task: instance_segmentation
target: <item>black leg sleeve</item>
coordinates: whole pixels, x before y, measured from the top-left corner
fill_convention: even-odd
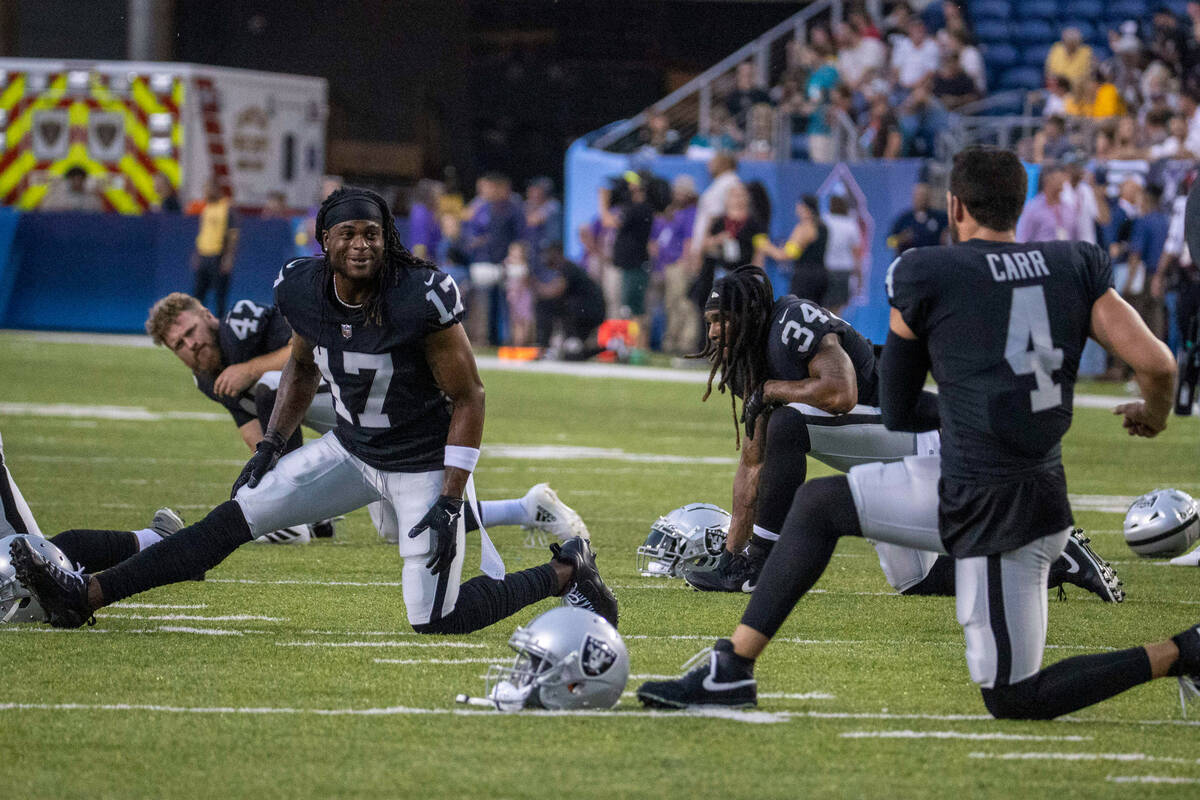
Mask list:
[[[997,718],[1020,719],[1052,719],[1102,701],[1150,680],[1152,676],[1149,658],[1144,648],[1137,647],[1116,652],[1077,656],[1060,661],[1019,683],[982,690],[983,699],[990,713]]]
[[[61,533],[51,538],[50,542],[60,549],[69,559],[88,573],[93,573],[113,567],[136,554],[139,550],[138,540],[134,533],[127,531],[72,529]]]
[[[774,410],[770,415],[767,426],[766,453],[760,474],[755,524],[772,533],[780,533],[797,491],[806,479],[807,454],[811,448],[805,415],[793,408],[784,406]]]
[[[937,558],[929,572],[921,582],[900,593],[906,595],[941,596],[954,596],[956,588],[955,561],[951,556],[942,555]]]
[[[830,561],[838,539],[843,536],[862,536],[848,482],[844,476],[817,479],[804,485],[797,493],[778,540],[764,566],[741,622],[768,637],[773,637],[800,598],[816,583]]]
[[[112,568],[96,575],[106,605],[155,587],[193,579],[215,566],[241,545],[251,541],[252,535],[241,509],[235,501],[227,501],[216,508],[200,521],[179,531]]]
[[[507,575],[501,580],[496,580],[482,574],[462,584],[454,610],[439,620],[413,627],[415,632],[425,634],[463,634],[484,628],[515,613],[525,607],[555,594],[557,587],[556,573],[551,563]]]

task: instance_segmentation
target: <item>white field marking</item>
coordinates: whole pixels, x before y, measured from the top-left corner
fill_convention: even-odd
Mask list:
[[[940,642],[936,641],[917,641],[882,639],[853,640],[833,639],[808,639],[796,637],[777,637],[771,640],[774,643],[786,643],[816,646],[821,645],[829,645],[833,646],[870,644],[888,646],[918,646],[963,648],[962,640]],[[676,634],[672,635],[646,635],[624,634],[623,639],[681,640],[686,641],[714,641],[721,637],[717,635]],[[1108,646],[1073,644],[1046,644],[1047,649],[1081,650],[1088,651],[1110,651],[1116,649]]]
[[[433,659],[398,659],[376,658],[372,659],[373,663],[380,664],[405,665],[442,665],[483,664],[499,663],[503,658],[495,658]]]
[[[0,402],[0,415],[95,419],[100,420],[129,421],[176,421],[180,420],[203,421],[228,421],[228,415],[214,412],[186,412],[182,411],[154,412],[140,406],[83,405],[61,403],[49,404],[6,402]]]
[[[412,631],[345,631],[323,630],[304,630],[300,633],[307,635],[359,636],[425,636]]]
[[[659,674],[629,674],[629,680],[674,680],[681,676],[677,674],[671,675]]]
[[[144,509],[146,504],[113,503],[101,503],[99,507],[107,509],[128,510]],[[173,504],[172,508],[176,510],[210,510],[213,508],[212,504]]]
[[[836,699],[835,695],[825,692],[814,691],[810,692],[798,693],[774,692],[764,692],[756,694],[758,698],[767,699],[810,700],[831,700]]]
[[[976,759],[1017,760],[1091,761],[1148,762],[1193,765],[1200,764],[1200,759],[1191,759],[1149,755],[1142,753],[1098,753],[1076,752],[1051,752],[1038,751],[1034,752],[1011,752],[1003,753],[971,752],[968,757]]]
[[[71,344],[117,346],[153,349],[155,345],[149,336],[142,334],[107,334],[42,331],[34,332],[11,330],[5,330],[0,333],[17,338],[23,338],[35,342]]]
[[[276,642],[276,646],[287,647],[317,647],[340,648],[380,648],[384,647],[455,648],[485,649],[488,645],[480,643],[452,642],[383,641],[321,642]]]
[[[288,622],[288,618],[241,614],[237,615],[224,615],[212,616],[181,614],[150,615],[136,614],[122,614],[102,613],[98,618],[105,619],[123,619],[157,621],[193,621],[216,622],[236,622],[251,621],[274,622]]]
[[[274,633],[269,631],[245,629],[204,628],[164,625],[152,628],[110,629],[91,627],[79,631],[53,628],[42,625],[0,625],[0,633],[21,634],[37,634],[46,633],[83,635],[98,634],[138,634],[183,633],[201,635],[245,635]]]
[[[839,738],[856,739],[937,739],[980,740],[1025,741],[1059,741],[1082,742],[1092,740],[1091,736],[1066,735],[1060,736],[1034,735],[999,733],[973,733],[957,731],[918,731],[906,729],[902,730],[854,731],[840,733]]]
[[[122,601],[109,607],[116,609],[126,609],[130,608],[145,609],[186,610],[202,609],[207,608],[207,604],[202,603],[198,604],[162,604]]]
[[[313,709],[284,707],[193,707],[133,704],[93,704],[73,703],[51,704],[25,703],[0,703],[0,711],[135,711],[159,713],[203,714],[357,716],[445,715],[449,716],[482,717],[507,716],[506,712],[452,708],[423,708],[399,706],[372,708]],[[697,717],[719,719],[754,724],[765,724],[785,722],[791,718],[788,712],[740,711],[719,706],[682,711],[630,710],[625,711],[589,709],[564,711],[526,710],[519,712],[522,716],[638,718],[676,719]]]
[[[1094,511],[1124,514],[1137,497],[1130,496],[1089,495],[1069,494],[1069,501],[1075,510],[1086,511]]]
[[[1200,784],[1200,778],[1194,778],[1167,776],[1144,775],[1138,776],[1119,776],[1107,775],[1105,781],[1121,784],[1168,784],[1183,785]]]
[[[219,578],[206,578],[206,583],[227,583],[249,585],[291,585],[310,586],[341,587],[399,587],[403,585],[398,581],[383,581],[367,582],[345,581],[325,581],[292,579],[270,580]]]
[[[160,626],[156,631],[167,633],[182,633],[199,635],[220,636],[242,636],[243,632],[235,630],[221,629],[198,628],[185,626]]]

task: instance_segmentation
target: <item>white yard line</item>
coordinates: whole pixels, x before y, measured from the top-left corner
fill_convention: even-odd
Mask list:
[[[206,578],[205,583],[220,583],[250,585],[316,586],[333,587],[399,587],[403,585],[398,581],[370,581],[366,582],[352,581],[327,581],[292,579],[269,580],[251,579],[216,578]]]
[[[366,641],[332,642],[294,641],[292,642],[276,642],[276,646],[288,647],[359,648],[407,647],[424,648],[459,648],[482,649],[489,646],[481,643],[451,642],[440,641],[432,642],[402,641]]]
[[[1194,778],[1167,776],[1144,775],[1138,776],[1119,776],[1107,775],[1105,781],[1121,784],[1154,784],[1187,785],[1200,784],[1200,778]]]
[[[1086,761],[1104,761],[1150,763],[1168,763],[1190,765],[1200,765],[1200,759],[1194,759],[1149,755],[1142,753],[1100,753],[1078,752],[1012,752],[1002,753],[972,752],[967,757],[976,759],[1013,760]]]
[[[373,663],[395,665],[449,665],[472,664],[487,664],[498,663],[503,660],[502,656],[494,658],[474,658],[452,659],[399,659],[377,658],[372,659]]]
[[[279,622],[288,622],[288,618],[244,614],[212,616],[181,614],[147,615],[140,614],[102,613],[98,617],[98,619],[121,619],[163,621],[193,621],[216,622],[242,622],[246,621]]]
[[[203,609],[207,608],[207,604],[202,603],[198,604],[160,604],[123,601],[108,607],[115,609],[126,609],[130,608],[145,609],[189,610]]]
[[[1078,742],[1089,741],[1093,738],[1089,736],[1067,735],[1058,736],[1050,735],[1035,735],[1000,733],[973,733],[957,731],[918,731],[906,729],[902,730],[852,731],[839,734],[839,738],[856,739],[939,739],[972,740],[1031,741],[1065,741]]]

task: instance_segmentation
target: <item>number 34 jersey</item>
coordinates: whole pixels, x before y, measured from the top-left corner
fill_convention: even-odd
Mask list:
[[[424,268],[402,270],[397,281],[384,280],[381,323],[367,322],[363,309],[348,307],[334,297],[331,274],[320,257],[297,259],[284,267],[276,281],[276,304],[296,332],[314,346],[314,354],[321,373],[330,386],[338,419],[335,435],[348,451],[374,468],[398,472],[428,472],[442,469],[451,413],[450,400],[437,385],[425,355],[425,337],[460,322],[465,307],[453,279],[444,273]]]
[[[838,336],[855,369],[858,387],[858,403],[862,405],[878,406],[878,383],[875,356],[871,343],[846,322],[813,301],[787,295],[777,300],[773,307],[767,345],[768,379],[795,381],[809,378],[809,364],[824,336],[831,333]]]
[[[1071,425],[1074,387],[1079,360],[1089,332],[1092,306],[1112,285],[1109,257],[1096,245],[1078,242],[1009,243],[971,240],[961,244],[910,250],[894,262],[886,277],[890,301],[916,335],[926,342],[938,390],[942,430],[940,512],[943,537],[956,557],[997,549],[1002,538],[1016,536],[1006,546],[1056,532],[1072,523],[1061,461],[1061,439]],[[951,539],[962,537],[957,553]]]

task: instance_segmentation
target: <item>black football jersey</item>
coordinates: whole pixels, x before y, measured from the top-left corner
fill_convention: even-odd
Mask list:
[[[224,366],[241,363],[277,350],[288,344],[292,333],[291,328],[277,308],[265,306],[244,299],[237,302],[219,323],[218,344]],[[236,397],[218,396],[212,387],[218,374],[194,374],[196,385],[201,392],[227,409],[239,427],[257,418],[252,385]]]
[[[1071,425],[1074,387],[1080,357],[1089,332],[1092,304],[1111,287],[1112,271],[1108,255],[1094,244],[1075,242],[1006,243],[972,240],[962,244],[909,250],[894,262],[886,277],[890,302],[927,347],[937,384],[942,428],[940,507],[942,534],[955,556],[1003,551],[1072,525],[1061,461],[1061,439]]]
[[[315,360],[331,390],[338,419],[335,435],[347,450],[367,464],[386,471],[422,472],[442,469],[451,413],[450,399],[437,386],[425,356],[424,341],[427,335],[459,323],[465,308],[455,280],[439,271],[424,268],[404,270],[396,283],[383,287],[382,324],[367,324],[363,310],[343,305],[334,295],[331,276],[320,257],[297,259],[284,267],[275,283],[276,304],[296,332],[314,345]]]
[[[865,405],[878,405],[878,382],[876,361],[872,344],[846,322],[815,302],[787,294],[774,303],[767,344],[768,379],[794,381],[809,378],[809,364],[824,336],[831,333],[837,335],[855,368],[858,385],[858,403]]]

